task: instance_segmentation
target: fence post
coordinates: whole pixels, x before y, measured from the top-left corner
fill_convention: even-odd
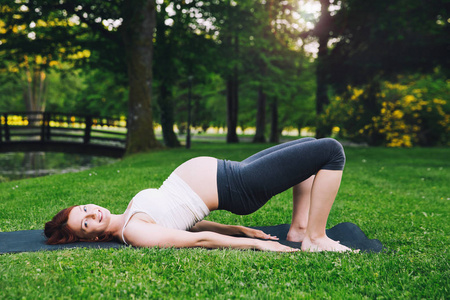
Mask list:
[[[90,142],[91,134],[91,130],[93,122],[92,123],[92,118],[91,116],[87,116],[85,119],[85,126],[86,124],[85,131],[84,140],[84,144],[88,144]]]
[[[0,118],[0,143],[4,142],[3,141],[3,127],[1,117]]]
[[[41,141],[50,140],[50,117],[49,113],[45,112],[42,112],[42,117],[41,136]]]
[[[51,131],[50,133],[51,128],[50,124],[51,118],[51,114],[47,112],[44,113],[44,114],[46,121],[46,130],[45,132],[46,136],[46,140],[49,141],[51,140]]]
[[[5,141],[10,141],[10,134],[8,122],[8,114],[6,113],[4,113],[5,123]]]

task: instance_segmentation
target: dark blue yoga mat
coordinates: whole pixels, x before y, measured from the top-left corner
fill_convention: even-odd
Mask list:
[[[0,232],[0,254],[6,253],[29,252],[48,250],[68,249],[73,248],[78,248],[82,247],[87,248],[118,248],[122,246],[119,242],[79,242],[67,244],[55,245],[48,245],[45,243],[46,239],[43,230],[22,230],[24,231],[4,232]]]
[[[25,231],[4,232],[0,232],[0,254],[8,253],[29,252],[53,250],[77,248],[115,248],[124,247],[124,245],[118,242],[81,242],[59,245],[49,245],[45,244],[45,237],[42,230],[23,230]],[[346,222],[347,223],[341,223],[327,230],[327,235],[334,240],[339,240],[342,244],[355,249],[359,249],[363,252],[382,252],[383,246],[379,240],[373,239],[369,239],[359,227],[355,224]],[[254,227],[279,238],[281,243],[292,247],[301,248],[301,243],[286,241],[287,234],[290,224],[280,224],[282,225]]]
[[[338,241],[342,244],[353,249],[358,249],[362,252],[373,252],[378,253],[384,250],[382,243],[376,239],[369,239],[366,235],[356,224],[348,222],[340,223],[331,228],[326,230],[327,236],[332,239]],[[286,239],[290,226],[289,224],[283,224],[279,225],[271,226],[254,227],[267,233],[278,237],[280,243],[295,248],[301,248],[301,243],[287,241]]]

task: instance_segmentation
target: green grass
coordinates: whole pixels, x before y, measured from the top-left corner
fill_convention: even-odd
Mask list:
[[[346,148],[347,163],[341,188],[330,215],[328,227],[347,221],[357,223],[369,237],[380,239],[389,251],[381,254],[300,253],[288,254],[232,250],[178,249],[138,249],[132,248],[97,250],[82,249],[0,255],[0,299],[37,298],[178,298],[243,299],[304,298],[314,299],[411,298],[448,299],[450,294],[449,277],[450,149],[438,148],[391,149],[379,148]],[[239,160],[267,146],[250,144],[228,145],[221,143],[205,143],[195,142],[191,150],[178,149],[135,155],[111,165],[100,167],[84,172],[0,183],[0,231],[39,229],[59,210],[72,204],[95,203],[109,208],[114,213],[121,213],[135,193],[144,188],[159,186],[177,165],[193,156],[206,155]],[[249,216],[237,216],[221,211],[213,212],[207,219],[230,224],[255,225],[270,225],[289,222],[291,215],[291,190],[277,196],[258,212]]]

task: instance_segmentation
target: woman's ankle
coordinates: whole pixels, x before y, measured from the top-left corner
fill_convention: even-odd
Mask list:
[[[287,235],[287,239],[288,241],[297,242],[302,242],[306,234],[306,227],[302,227],[294,226],[291,225],[291,226]]]

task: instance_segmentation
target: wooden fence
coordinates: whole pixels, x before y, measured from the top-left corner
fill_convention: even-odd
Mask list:
[[[57,151],[77,153],[87,153],[110,156],[122,156],[126,147],[126,140],[127,128],[126,119],[119,119],[95,117],[88,115],[47,112],[8,112],[6,113],[0,113],[0,152],[17,151]]]

